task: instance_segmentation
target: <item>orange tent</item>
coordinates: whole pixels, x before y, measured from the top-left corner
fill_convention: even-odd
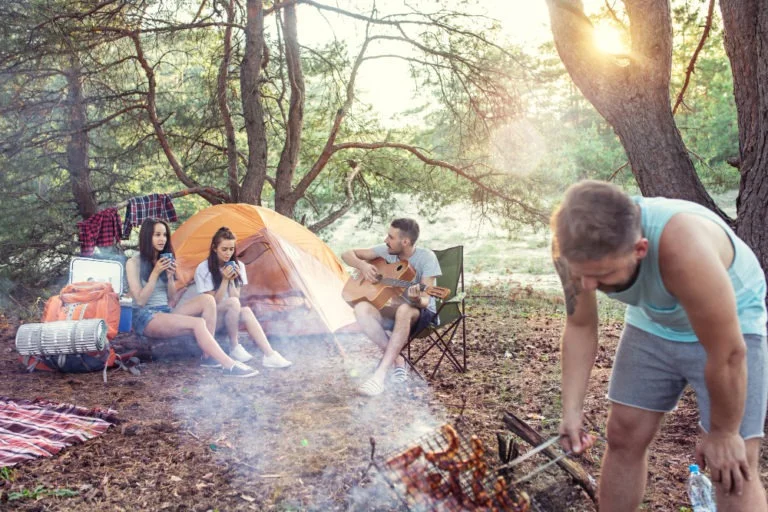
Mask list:
[[[341,291],[348,275],[331,249],[313,233],[296,222],[269,209],[247,204],[224,204],[209,207],[193,215],[172,234],[172,242],[177,260],[177,278],[180,284],[194,286],[193,280],[196,266],[208,257],[212,237],[220,227],[225,226],[231,229],[237,238],[237,256],[245,264],[248,283],[241,292],[241,303],[251,307],[268,335],[300,335],[329,333],[353,323],[355,319],[351,307],[341,299]]]

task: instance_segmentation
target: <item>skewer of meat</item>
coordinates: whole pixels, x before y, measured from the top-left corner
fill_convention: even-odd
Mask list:
[[[403,484],[405,485],[407,494],[415,498],[429,498],[432,491],[432,486],[424,466],[420,465],[415,465],[404,469],[401,473],[400,478]]]
[[[444,456],[437,458],[434,462],[437,467],[443,470],[452,471],[467,471],[474,468],[480,471],[477,477],[481,478],[486,476],[487,472],[487,465],[484,458],[484,449],[481,440],[473,435],[471,441],[472,447],[472,451],[467,459],[448,458]],[[424,456],[429,460],[430,458],[429,454],[435,452],[428,452]]]
[[[456,499],[460,506],[466,501],[466,497],[461,486],[461,482],[460,478],[461,472],[457,471],[449,471],[448,483],[449,494]]]
[[[465,512],[466,510],[458,500],[452,496],[450,496],[444,501],[440,503],[435,508],[435,512]]]
[[[475,503],[480,506],[486,507],[491,504],[491,499],[484,487],[483,483],[488,471],[488,467],[484,457],[485,451],[482,442],[478,437],[473,435],[470,439],[470,443],[472,450],[470,458],[473,463],[474,468],[472,476],[472,485],[475,498]]]
[[[450,490],[442,475],[440,473],[434,472],[427,475],[427,479],[430,489],[430,495],[435,501],[440,501],[449,496]]]
[[[455,459],[458,454],[460,441],[457,433],[451,425],[446,424],[441,427],[441,431],[444,437],[448,442],[448,447],[442,451],[425,452],[424,455],[429,462],[436,463],[439,461]]]
[[[530,508],[531,502],[529,496],[523,491],[518,491],[518,499],[515,504],[515,507],[513,507],[512,512],[530,512]]]
[[[483,444],[479,437],[473,434],[470,438],[470,445],[472,449],[472,455],[478,458],[483,458],[485,452]]]
[[[495,491],[494,499],[501,508],[503,510],[512,510],[518,503],[509,496],[505,480],[503,476],[499,476],[494,484],[494,493]]]
[[[406,450],[388,459],[385,464],[392,471],[398,474],[400,481],[405,487],[405,492],[407,496],[418,499],[420,495],[429,493],[429,486],[425,481],[424,469],[423,465],[412,466],[423,454],[423,449],[417,445]]]
[[[387,460],[386,465],[393,470],[398,470],[406,468],[419,458],[424,453],[421,446],[415,446]]]
[[[487,464],[483,459],[475,460],[474,469],[472,475],[472,487],[474,498],[474,504],[481,507],[488,507],[492,504],[491,499],[483,484],[487,471]]]

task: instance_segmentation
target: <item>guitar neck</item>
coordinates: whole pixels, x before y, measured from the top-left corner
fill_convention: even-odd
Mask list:
[[[388,286],[407,288],[414,285],[419,285],[421,291],[425,290],[426,286],[422,283],[412,282],[406,280],[402,280],[391,278],[382,278],[378,283]]]
[[[449,295],[450,290],[446,288],[442,288],[434,286],[426,285],[422,283],[392,278],[381,278],[377,284],[385,286],[401,288],[408,288],[412,286],[417,285],[421,291],[426,291],[428,295],[434,296],[444,300]]]

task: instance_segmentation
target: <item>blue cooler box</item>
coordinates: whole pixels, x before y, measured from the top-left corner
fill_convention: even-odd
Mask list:
[[[131,298],[120,298],[120,310],[121,308],[120,320],[118,328],[118,332],[130,332],[132,328],[132,308],[133,302]]]

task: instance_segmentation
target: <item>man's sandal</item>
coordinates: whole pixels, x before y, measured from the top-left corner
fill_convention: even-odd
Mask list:
[[[365,382],[358,388],[358,392],[362,395],[367,396],[375,396],[379,395],[384,392],[384,388],[382,384],[372,378],[370,378]]]
[[[405,367],[396,367],[393,372],[391,379],[395,383],[401,384],[407,382],[408,378],[407,371]]]

